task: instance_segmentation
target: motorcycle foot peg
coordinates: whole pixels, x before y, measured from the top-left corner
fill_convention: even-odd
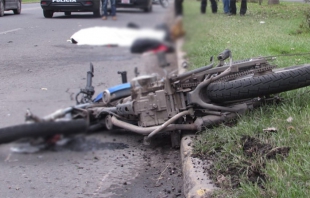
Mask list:
[[[113,128],[113,124],[111,119],[112,119],[111,115],[107,115],[104,119],[104,124],[107,130],[112,130]]]
[[[149,136],[144,136],[143,143],[143,145],[148,146],[150,146],[151,142],[151,140],[147,137]]]

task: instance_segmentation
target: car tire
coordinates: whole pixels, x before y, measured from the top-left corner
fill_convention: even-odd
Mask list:
[[[167,8],[169,5],[169,0],[158,0],[160,1],[160,5],[164,8]]]
[[[54,13],[52,10],[43,10],[43,14],[45,18],[52,18]]]
[[[64,12],[65,16],[71,16],[71,12],[67,11],[68,12]]]
[[[95,17],[101,17],[103,15],[102,10],[102,2],[103,1],[99,0],[99,5],[97,9],[97,10],[94,11],[93,14]]]
[[[4,14],[4,5],[3,0],[0,0],[0,16],[1,18]]]
[[[21,0],[19,0],[17,3],[17,9],[13,9],[13,13],[16,14],[20,14],[21,12]]]
[[[148,7],[144,8],[144,12],[152,12],[152,5],[151,3]]]

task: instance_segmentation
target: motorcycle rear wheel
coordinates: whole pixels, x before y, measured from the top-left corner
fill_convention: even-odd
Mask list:
[[[50,136],[58,134],[75,134],[82,133],[87,131],[87,122],[84,120],[74,120],[70,121],[48,122],[31,123],[18,125],[2,128],[0,130],[0,144],[5,143],[11,142],[22,138],[33,137],[43,137]]]
[[[226,82],[212,83],[205,89],[203,89],[203,94],[207,96],[207,98],[216,103],[245,99],[262,96],[279,93],[304,87],[310,85],[310,64],[295,66],[274,70],[274,73],[269,73],[265,75],[255,77],[251,76]]]

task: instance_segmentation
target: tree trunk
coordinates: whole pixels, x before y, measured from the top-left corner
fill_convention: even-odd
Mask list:
[[[268,0],[268,3],[269,5],[274,4],[279,4],[280,3],[279,0]]]

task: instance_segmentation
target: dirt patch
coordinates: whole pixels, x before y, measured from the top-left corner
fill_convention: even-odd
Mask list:
[[[240,183],[246,181],[257,185],[264,189],[264,183],[268,177],[265,173],[266,164],[268,160],[284,160],[288,155],[291,147],[275,147],[269,143],[265,143],[260,139],[255,137],[247,136],[242,136],[239,141],[235,143],[235,147],[229,152],[224,151],[222,148],[218,148],[213,152],[209,153],[208,155],[200,154],[195,154],[194,157],[198,157],[204,159],[211,160],[213,164],[205,169],[209,174],[211,178],[218,187],[228,189],[236,188],[240,187]]]
[[[73,137],[68,144],[61,146],[55,146],[48,149],[52,150],[59,151],[67,150],[79,152],[93,151],[100,150],[115,150],[128,148],[128,145],[123,143],[117,142],[102,142],[94,138],[87,138],[83,136],[75,136],[77,137]]]
[[[142,146],[141,148],[144,152],[143,157],[144,162],[142,170],[136,178],[136,179],[124,182],[122,188],[108,189],[114,194],[111,198],[143,197],[166,198],[184,198],[182,187],[183,187],[182,172],[180,155],[180,151],[171,147],[170,136],[165,135],[161,134],[153,138],[150,146]]]
[[[248,136],[243,136],[241,139],[242,144],[243,142],[243,154],[249,157],[253,157],[258,156],[265,157],[268,159],[275,159],[278,157],[281,159],[283,159],[288,156],[290,149],[290,147],[272,147],[272,145],[264,143],[262,143],[259,139],[252,137]]]

